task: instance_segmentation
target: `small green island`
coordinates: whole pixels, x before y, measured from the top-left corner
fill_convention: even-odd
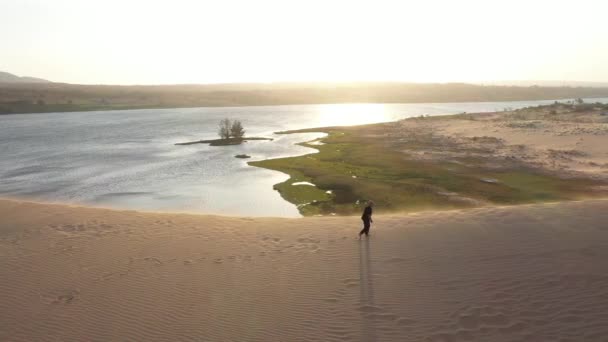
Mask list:
[[[238,120],[222,119],[219,124],[218,133],[221,139],[202,140],[180,143],[176,143],[175,145],[209,144],[211,146],[220,146],[239,145],[247,141],[260,140],[265,140],[272,141],[272,138],[260,137],[244,137],[245,131],[241,122]],[[245,155],[237,155],[236,158],[249,158]]]
[[[282,132],[277,134],[320,132],[328,133],[326,137],[299,144],[319,151],[301,156],[248,162],[253,166],[279,171],[290,175],[289,179],[274,186],[283,198],[296,205],[303,216],[359,214],[363,200],[374,199],[378,212],[393,213],[427,210],[469,208],[490,205],[505,205],[581,199],[608,196],[608,182],[604,179],[567,169],[568,165],[583,165],[585,169],[596,168],[600,176],[607,166],[590,160],[586,151],[562,150],[544,145],[543,136],[560,136],[588,121],[597,134],[608,134],[604,126],[607,119],[604,114],[606,107],[564,105],[557,103],[550,106],[542,106],[502,112],[413,118],[400,121],[359,126],[315,128]],[[539,143],[523,144],[500,137],[518,137],[523,131],[527,135],[539,135]],[[444,131],[445,127],[466,132],[484,132],[480,135],[465,136]]]
[[[201,140],[189,142],[177,143],[174,145],[183,145],[204,144],[208,144],[211,146],[218,146],[239,145],[248,141],[261,140],[265,140],[272,141],[272,138],[260,137],[244,137],[242,138],[216,139],[206,140]]]

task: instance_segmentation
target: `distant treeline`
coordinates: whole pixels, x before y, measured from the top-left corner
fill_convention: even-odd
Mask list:
[[[72,84],[50,83],[46,84],[0,84],[0,114],[123,109],[216,106],[245,106],[301,104],[356,103],[409,103],[432,102],[462,102],[567,99],[591,97],[608,97],[608,88],[587,87],[487,86],[456,83],[440,84],[394,83],[299,83],[251,84],[179,85],[144,86],[77,85]]]

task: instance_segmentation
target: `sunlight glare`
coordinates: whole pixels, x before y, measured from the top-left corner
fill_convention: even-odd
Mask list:
[[[318,122],[318,127],[339,126],[348,126],[391,121],[391,116],[385,104],[368,103],[354,104],[328,104],[318,106],[317,118]]]

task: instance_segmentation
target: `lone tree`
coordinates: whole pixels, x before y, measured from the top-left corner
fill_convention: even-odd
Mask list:
[[[229,139],[231,135],[232,122],[228,119],[224,119],[220,121],[218,133],[221,139]]]
[[[240,139],[244,137],[245,131],[240,121],[238,120],[234,120],[236,121],[233,121],[231,126],[230,129],[230,134],[232,138],[235,138]]]
[[[218,132],[219,136],[223,139],[241,139],[244,137],[245,131],[243,127],[241,121],[237,120],[232,121],[228,119],[224,119],[220,121]]]

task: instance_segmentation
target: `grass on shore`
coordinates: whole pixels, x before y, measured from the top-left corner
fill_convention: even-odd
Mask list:
[[[290,175],[289,180],[275,185],[283,198],[296,205],[303,216],[335,214],[346,215],[359,213],[361,209],[359,203],[370,198],[375,201],[379,212],[403,212],[430,209],[447,209],[479,206],[484,203],[501,204],[514,204],[577,199],[585,195],[590,187],[599,183],[588,179],[563,179],[531,169],[516,168],[495,170],[482,167],[484,161],[473,158],[460,158],[455,160],[429,161],[415,160],[403,152],[403,144],[385,133],[387,125],[393,122],[373,125],[300,130],[281,133],[325,132],[329,135],[319,141],[323,144],[300,143],[300,145],[316,149],[320,152],[302,156],[249,162],[254,166],[280,171]],[[408,142],[410,150],[418,145],[427,148],[433,143],[422,138]],[[317,186],[293,185],[298,182],[311,182]]]

